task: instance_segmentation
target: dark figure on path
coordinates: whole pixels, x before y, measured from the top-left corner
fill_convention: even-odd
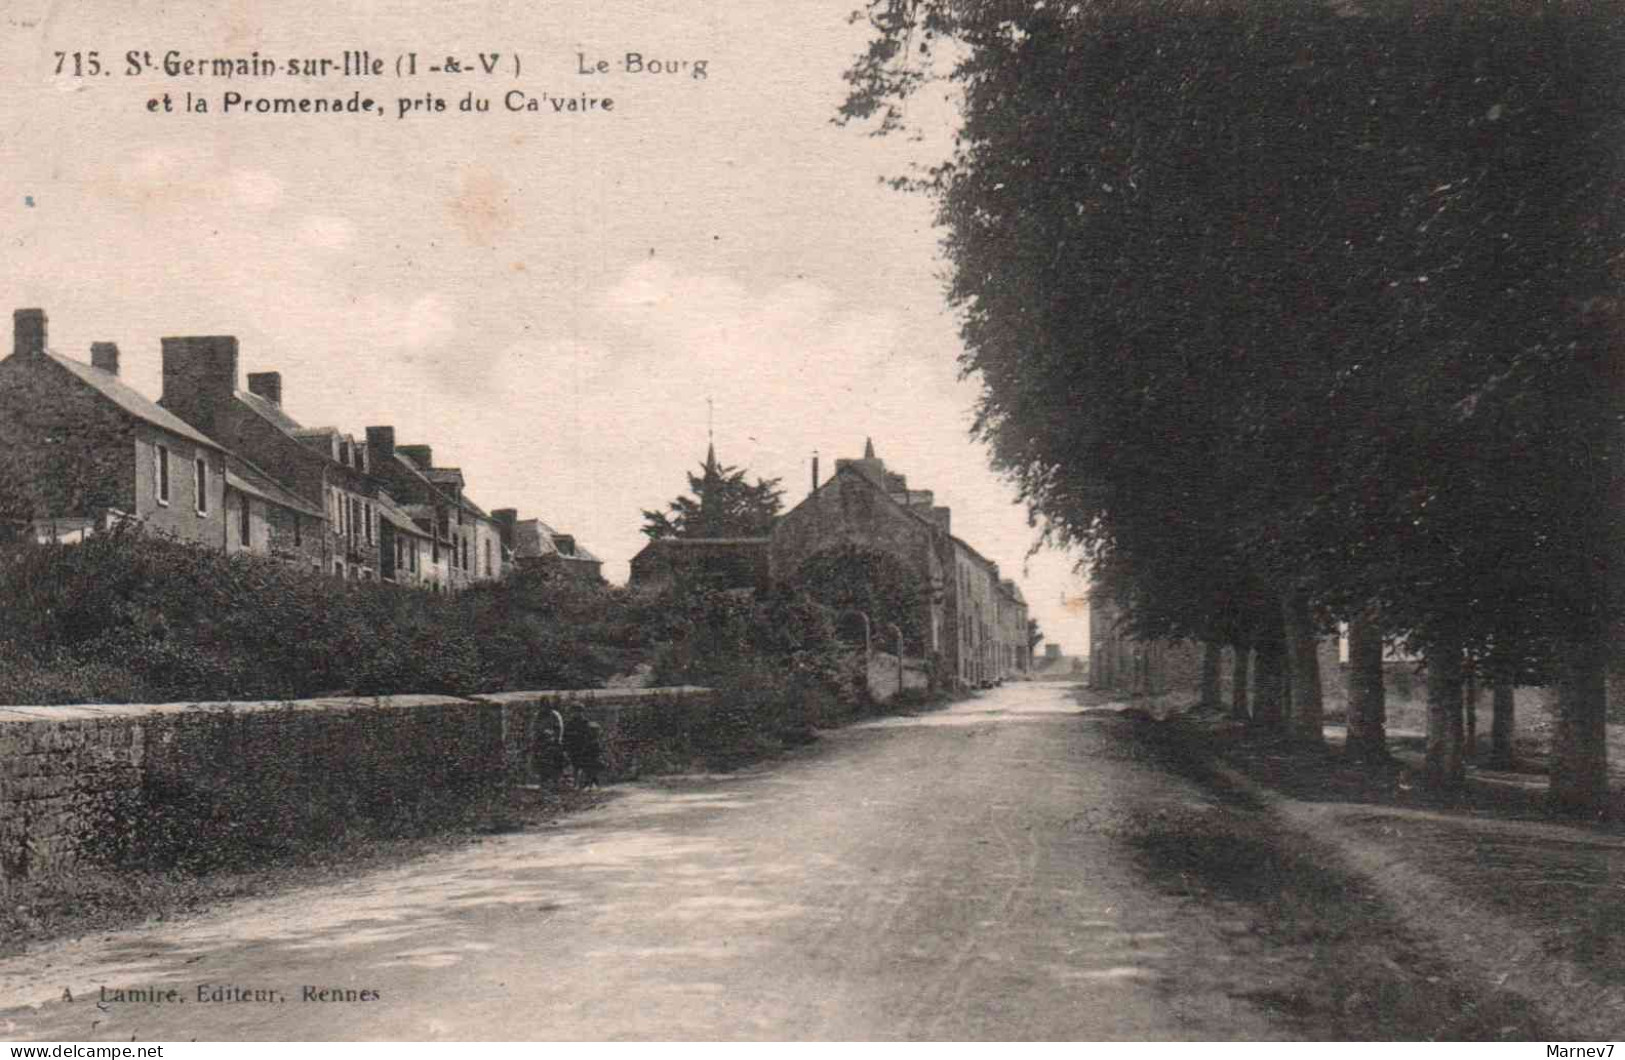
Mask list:
[[[602,733],[598,723],[588,721],[581,713],[574,713],[566,724],[564,745],[574,772],[577,787],[598,786],[603,766]]]
[[[533,748],[533,764],[536,776],[543,783],[551,782],[563,776],[566,769],[568,760],[565,745],[565,725],[562,717],[555,710],[546,718],[545,723],[538,727]]]

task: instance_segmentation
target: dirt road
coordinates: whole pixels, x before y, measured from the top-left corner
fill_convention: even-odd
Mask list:
[[[1149,883],[1122,838],[1122,822],[1165,812],[1198,817],[1218,809],[1203,791],[1141,758],[1124,734],[1130,723],[1110,712],[1082,712],[1063,685],[1013,685],[942,713],[881,721],[827,734],[815,747],[743,774],[623,786],[608,804],[560,823],[347,882],[230,906],[206,917],[52,947],[0,963],[0,1037],[55,1040],[810,1038],[953,1039],[1283,1038],[1296,1033],[1258,998],[1285,991],[1312,955],[1254,944],[1246,924],[1226,920],[1198,898]]]

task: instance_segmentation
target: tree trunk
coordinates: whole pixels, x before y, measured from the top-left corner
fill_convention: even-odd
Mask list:
[[[1372,615],[1364,614],[1349,623],[1349,641],[1350,683],[1348,701],[1348,730],[1345,752],[1356,760],[1386,759],[1386,706],[1383,661],[1383,645],[1381,632]]]
[[[1584,816],[1600,815],[1607,805],[1606,744],[1606,642],[1601,635],[1601,621],[1595,621],[1596,631],[1583,630],[1563,648],[1558,669],[1558,723],[1553,742],[1549,796],[1554,809],[1560,812]]]
[[[1253,720],[1262,725],[1277,729],[1283,727],[1285,719],[1286,675],[1284,663],[1284,646],[1277,631],[1268,631],[1258,641],[1256,655],[1255,699],[1253,706]]]
[[[1249,677],[1250,645],[1239,643],[1234,646],[1232,677],[1231,715],[1234,719],[1240,721],[1249,721]]]
[[[1462,751],[1462,662],[1459,642],[1451,641],[1430,646],[1426,656],[1428,717],[1424,781],[1427,787],[1436,790],[1454,790],[1464,785],[1465,773]]]
[[[1205,641],[1203,645],[1203,653],[1200,676],[1200,695],[1201,705],[1205,708],[1216,709],[1222,706],[1220,694],[1220,669],[1222,653],[1221,645],[1213,641]]]
[[[1317,743],[1323,742],[1324,714],[1317,641],[1306,598],[1303,594],[1293,592],[1283,597],[1282,603],[1291,691],[1290,705],[1292,733],[1299,738]]]
[[[1513,749],[1514,703],[1514,685],[1510,679],[1498,679],[1493,683],[1492,700],[1491,752],[1490,764],[1493,769],[1512,769],[1516,763]]]
[[[1469,673],[1464,680],[1464,758],[1468,761],[1476,761],[1477,754],[1478,712],[1480,692],[1476,674]]]

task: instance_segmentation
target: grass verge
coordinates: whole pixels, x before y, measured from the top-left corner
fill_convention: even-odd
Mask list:
[[[1625,987],[1625,894],[1616,883],[1625,864],[1625,832],[1614,826],[1560,824],[1544,819],[1539,791],[1524,785],[1476,781],[1452,796],[1430,795],[1402,761],[1360,766],[1327,749],[1309,747],[1195,716],[1139,720],[1138,735],[1168,766],[1222,795],[1229,811],[1217,820],[1157,822],[1136,842],[1138,857],[1154,879],[1183,881],[1215,899],[1247,906],[1264,938],[1305,943],[1318,955],[1299,980],[1261,999],[1318,1037],[1528,1040],[1597,1036],[1599,1014],[1618,1010]]]

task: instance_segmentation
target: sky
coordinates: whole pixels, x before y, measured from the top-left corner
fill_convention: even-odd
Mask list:
[[[978,383],[959,379],[957,319],[943,299],[943,261],[929,201],[881,183],[946,156],[955,113],[940,91],[913,106],[919,137],[876,137],[831,123],[867,28],[846,21],[855,0],[568,0],[309,3],[244,0],[8,0],[0,14],[1,293],[12,307],[43,306],[56,352],[87,360],[91,341],[117,341],[125,380],[156,399],[161,336],[228,333],[240,339],[240,372],[281,371],[285,409],[307,426],[395,425],[400,444],[431,444],[437,465],[461,467],[476,503],[541,518],[602,556],[607,578],[624,583],[645,509],[665,507],[703,460],[710,428],[720,460],[783,483],[788,507],[806,496],[815,449],[827,477],[836,458],[860,456],[867,437],[890,467],[953,508],[953,530],[1018,581],[1044,631],[1069,654],[1087,653],[1085,585],[1070,554],[1028,553],[1038,533],[968,431]],[[235,78],[162,74],[163,57],[341,58],[347,48],[385,59],[385,77]],[[226,91],[248,98],[370,96],[384,111],[375,115],[219,113]],[[426,66],[495,53],[501,74],[428,74]],[[611,111],[553,112],[553,100],[614,99]],[[73,55],[96,50],[105,74],[73,77]],[[402,100],[445,100],[447,111],[399,113]],[[424,72],[398,79],[393,66],[411,52]],[[509,111],[504,100],[515,89],[542,109]],[[458,111],[467,93],[491,101],[488,112]],[[180,112],[188,90],[211,112]],[[155,63],[127,75],[131,50]],[[628,52],[644,57],[642,73],[624,69]]]

